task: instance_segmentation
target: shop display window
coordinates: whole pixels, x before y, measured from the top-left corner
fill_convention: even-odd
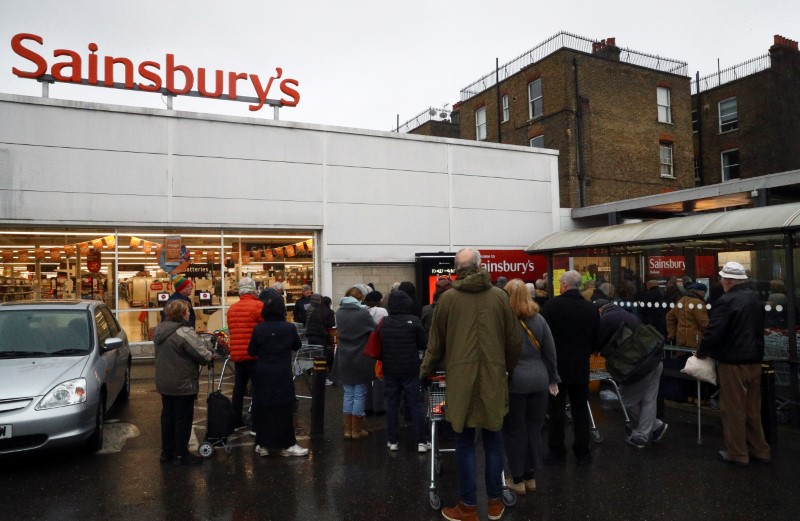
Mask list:
[[[238,300],[237,281],[247,275],[255,280],[259,290],[278,282],[283,284],[289,314],[304,284],[312,284],[314,277],[314,236],[307,233],[277,233],[256,231],[179,229],[87,229],[77,230],[49,229],[0,229],[0,301],[36,299],[91,299],[104,301],[114,312],[132,342],[150,342],[154,328],[158,324],[163,303],[174,290],[167,268],[177,267],[194,284],[193,299],[198,331],[212,331],[225,326],[227,308]],[[177,251],[179,258],[173,263],[172,254]]]

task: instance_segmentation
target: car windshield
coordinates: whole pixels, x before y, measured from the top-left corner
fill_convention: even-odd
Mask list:
[[[88,319],[90,315],[85,311],[30,309],[0,309],[0,358],[8,358],[74,356],[88,353],[92,346]]]

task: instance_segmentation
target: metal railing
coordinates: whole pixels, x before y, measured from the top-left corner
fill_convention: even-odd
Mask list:
[[[391,129],[392,132],[402,132],[406,133],[430,121],[448,121],[450,116],[450,110],[432,107],[429,107],[396,128]]]
[[[563,48],[573,49],[577,51],[591,54],[593,45],[599,41],[562,31],[547,39],[543,42],[503,65],[499,68],[499,79],[502,81],[512,76],[531,64],[537,63],[546,57]],[[684,76],[688,75],[688,67],[686,62],[643,53],[626,48],[620,48],[620,61],[626,63],[670,73]],[[495,85],[495,72],[494,70],[461,90],[461,101],[464,101]]]
[[[762,71],[771,68],[771,59],[769,53],[719,71],[701,78],[698,81],[692,82],[692,95],[708,90],[712,89],[726,83],[731,82]]]

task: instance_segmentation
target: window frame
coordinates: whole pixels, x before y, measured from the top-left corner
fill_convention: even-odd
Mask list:
[[[544,143],[544,134],[540,134],[529,139],[529,143],[530,147],[537,148],[545,148]],[[541,145],[536,145],[535,146],[534,141],[539,140],[541,141]]]
[[[528,83],[527,89],[528,95],[529,120],[530,120],[543,116],[543,98],[542,79],[538,78]],[[532,86],[538,83],[538,96],[533,98]],[[537,103],[538,101],[538,113],[536,113]]]
[[[691,111],[692,123],[692,132],[696,134],[697,133],[698,133],[700,128],[699,123],[699,110],[695,109]]]
[[[484,106],[476,109],[475,114],[476,140],[479,141],[487,141],[487,130],[486,111],[486,107]],[[479,115],[482,115],[482,122],[480,122]],[[482,137],[480,136],[482,131]]]
[[[657,118],[659,123],[672,124],[671,109],[671,89],[667,87],[657,87]],[[660,98],[659,94],[663,92],[666,93],[666,104],[662,104]],[[666,115],[664,120],[662,120],[662,109],[664,109]]]
[[[666,141],[659,141],[659,153],[660,175],[661,178],[675,179],[674,170],[674,166],[673,143]],[[669,150],[669,163],[664,162],[664,150]],[[664,167],[668,166],[669,171],[668,175],[664,173]]]
[[[510,117],[509,102],[509,95],[507,94],[502,96],[501,102],[502,104],[502,123],[509,121]]]
[[[738,130],[738,100],[737,96],[734,96],[718,101],[718,129],[720,134]],[[734,101],[734,111],[732,112],[733,118],[723,122],[723,109],[722,104],[730,101]],[[726,113],[726,117],[729,117],[731,113]]]
[[[741,178],[740,165],[741,164],[740,151],[739,147],[720,151],[720,156],[721,178],[722,182],[736,180]],[[734,164],[725,165],[725,160],[726,156],[732,153],[735,152],[737,157],[737,162]],[[729,174],[732,167],[735,167],[736,177],[731,177]],[[725,175],[727,171],[728,175]]]

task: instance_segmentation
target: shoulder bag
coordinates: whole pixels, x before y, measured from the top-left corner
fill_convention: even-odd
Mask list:
[[[532,332],[528,327],[523,320],[520,319],[519,321],[529,338],[536,348],[541,352],[541,348],[540,344],[533,333]]]
[[[381,319],[376,329],[371,332],[363,352],[363,355],[376,360],[381,360],[381,330],[384,319]]]

